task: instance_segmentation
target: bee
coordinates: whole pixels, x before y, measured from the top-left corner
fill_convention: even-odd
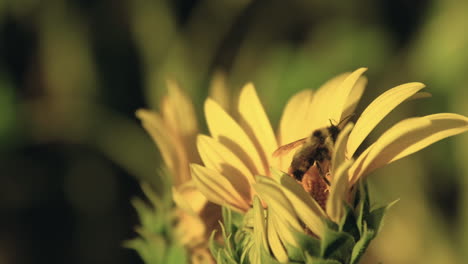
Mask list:
[[[330,121],[330,126],[314,130],[309,137],[303,138],[280,147],[273,153],[273,157],[277,157],[285,155],[294,149],[300,147],[294,155],[290,167],[289,172],[296,180],[301,181],[304,175],[315,162],[320,175],[329,186],[330,184],[326,176],[327,169],[331,160],[331,156],[333,152],[334,145],[341,130],[340,125],[350,117],[345,117],[339,124],[335,125]]]

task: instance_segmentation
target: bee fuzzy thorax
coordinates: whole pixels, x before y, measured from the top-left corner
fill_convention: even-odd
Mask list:
[[[323,164],[326,161],[330,161],[333,150],[334,144],[340,131],[338,126],[331,125],[331,126],[315,130],[311,134],[305,141],[302,147],[297,150],[291,163],[291,168],[292,174],[297,180],[301,181],[305,173],[315,164],[319,170],[320,174],[323,176],[328,171]],[[327,182],[326,178],[324,182]]]

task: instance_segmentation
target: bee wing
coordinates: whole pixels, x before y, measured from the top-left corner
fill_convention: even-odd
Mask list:
[[[305,143],[307,138],[303,138],[298,140],[282,146],[277,149],[273,152],[273,157],[277,157],[282,156],[288,153],[294,149],[304,144]]]

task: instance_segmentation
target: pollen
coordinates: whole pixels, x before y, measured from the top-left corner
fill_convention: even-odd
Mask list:
[[[319,171],[316,165],[314,165],[305,173],[301,183],[305,191],[309,193],[317,202],[324,210],[329,193],[329,187],[322,177],[320,176]]]

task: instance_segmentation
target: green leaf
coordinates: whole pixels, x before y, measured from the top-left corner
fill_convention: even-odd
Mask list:
[[[344,203],[345,211],[346,212],[339,225],[339,231],[345,232],[353,236],[354,240],[357,241],[360,239],[360,232],[355,214],[351,207],[346,203]]]
[[[304,255],[304,251],[312,256],[320,256],[320,252],[321,246],[320,240],[317,239],[311,236],[304,233],[295,231],[296,230],[290,230],[292,231],[297,242],[302,250],[302,251]]]
[[[258,196],[255,196],[254,199],[253,203],[254,221],[254,238],[256,249],[259,253],[263,249],[267,249],[268,247],[266,233],[266,228],[265,213]]]
[[[385,214],[389,208],[390,208],[400,200],[395,200],[387,205],[376,209],[372,210],[366,219],[367,224],[370,229],[375,230],[376,234],[380,233],[381,228],[383,225],[383,221]]]
[[[273,257],[272,256],[269,251],[268,251],[263,248],[262,247],[260,254],[261,252],[261,263],[279,264],[281,263],[278,261]]]
[[[222,206],[222,216],[224,224],[224,228],[226,233],[232,233],[232,228],[231,230],[232,224],[232,211],[226,207],[224,206]],[[222,225],[221,222],[220,225]]]
[[[357,264],[367,248],[372,240],[373,239],[375,238],[376,234],[376,232],[367,228],[367,225],[364,225],[363,232],[361,236],[361,238],[356,244],[353,249],[351,259],[351,264]]]
[[[168,264],[177,264],[188,263],[186,250],[182,246],[174,244],[168,249],[168,250],[166,262]]]
[[[159,236],[154,236],[148,237],[142,236],[144,237],[134,239],[126,242],[124,244],[125,247],[131,248],[136,250],[144,262],[150,264],[154,264],[165,263],[164,259],[166,251],[165,250],[167,245],[163,238]]]
[[[330,229],[327,229],[321,242],[321,257],[327,259],[334,259],[339,261],[343,263],[348,263],[350,259],[353,248],[355,244],[355,241],[352,236],[344,232],[340,232],[334,231]]]
[[[370,212],[369,191],[368,193],[367,183],[364,181],[359,181],[359,187],[356,194],[356,198],[354,207],[356,211],[357,221],[357,226],[359,230],[360,234],[362,234],[363,230],[364,221],[368,216]]]
[[[211,234],[210,236],[208,245],[211,253],[213,256],[217,256],[219,251],[222,249],[222,246],[214,240],[215,235],[217,230],[214,230]]]
[[[308,255],[307,253],[306,256],[305,263],[308,264],[342,264],[342,263],[336,260],[330,259],[325,259]]]
[[[304,258],[304,253],[302,249],[295,246],[291,245],[288,243],[283,243],[285,248],[288,253],[289,259],[293,261],[297,261],[300,262],[304,261],[305,257]]]

